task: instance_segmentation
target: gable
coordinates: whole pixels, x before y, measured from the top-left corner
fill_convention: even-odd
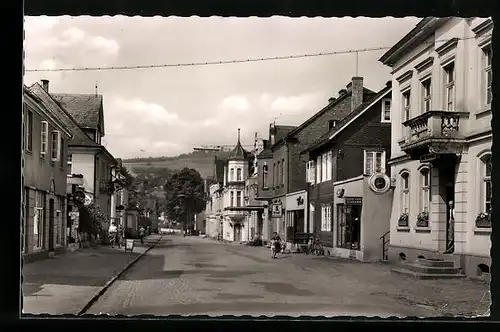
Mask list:
[[[102,95],[82,94],[74,94],[50,93],[51,97],[69,113],[75,120],[80,127],[85,128],[89,128],[102,131],[104,123],[103,116]]]

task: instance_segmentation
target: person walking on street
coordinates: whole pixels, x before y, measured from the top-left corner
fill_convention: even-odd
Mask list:
[[[139,230],[139,237],[142,245],[144,242],[145,230],[143,226],[141,226]]]
[[[113,249],[115,244],[116,243],[117,235],[117,228],[114,223],[115,222],[111,222],[111,223],[108,230],[111,244],[112,246]]]
[[[117,229],[117,232],[116,239],[118,246],[118,248],[121,248],[121,246],[123,235],[123,228],[121,224],[120,223]]]

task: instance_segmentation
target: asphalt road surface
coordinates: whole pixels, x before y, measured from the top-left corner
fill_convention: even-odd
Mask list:
[[[269,249],[239,245],[215,243],[210,240],[191,237],[164,236],[162,241],[135,264],[132,268],[122,275],[86,313],[93,314],[102,313],[132,315],[144,314],[163,315],[235,315],[272,316],[277,315],[300,316],[401,316],[440,316],[431,306],[418,305],[395,296],[398,286],[386,266],[295,254],[286,255],[276,259],[271,259]]]

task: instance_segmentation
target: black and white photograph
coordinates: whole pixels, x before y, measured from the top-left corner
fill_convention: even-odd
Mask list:
[[[22,126],[21,297],[21,314],[77,315],[231,316],[411,317],[489,317],[491,301],[492,167],[492,17],[285,17],[78,16],[43,16],[24,16],[24,60]]]

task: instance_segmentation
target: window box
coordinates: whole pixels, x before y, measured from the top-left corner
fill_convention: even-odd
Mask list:
[[[402,213],[399,218],[398,221],[398,227],[408,227],[409,221],[409,217],[408,213]]]
[[[396,228],[398,232],[410,232],[410,227],[408,226],[397,226],[397,228]]]
[[[487,235],[489,236],[492,232],[492,228],[490,227],[475,227],[473,231],[474,231],[474,235]]]
[[[431,228],[428,226],[417,226],[414,228],[417,233],[429,233],[431,232]]]
[[[420,212],[417,216],[417,220],[416,227],[421,228],[429,227],[429,213],[426,211],[422,211],[424,212]]]
[[[491,218],[491,214],[482,212],[476,217],[475,224],[476,228],[490,228],[492,227]]]

